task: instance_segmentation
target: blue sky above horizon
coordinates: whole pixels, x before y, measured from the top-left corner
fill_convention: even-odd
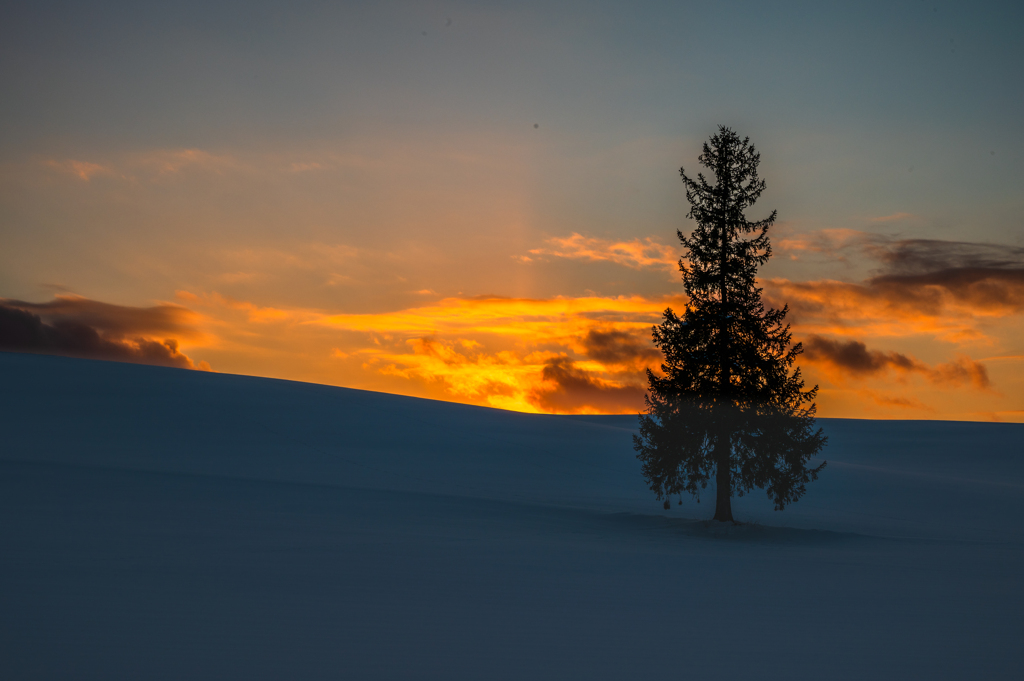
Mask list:
[[[779,209],[775,258],[762,272],[772,301],[793,302],[797,338],[820,338],[805,371],[823,385],[822,415],[1021,419],[1024,371],[1018,358],[1022,305],[1024,91],[1018,85],[1024,54],[1018,34],[1024,10],[1012,3],[628,3],[8,3],[0,12],[0,227],[0,298],[52,307],[23,307],[47,321],[86,320],[110,341],[162,340],[168,329],[111,330],[84,311],[91,303],[145,309],[173,306],[180,351],[219,370],[294,378],[523,409],[620,411],[637,402],[648,328],[666,301],[679,301],[676,229],[689,230],[678,167],[696,171],[700,144],[722,123],[753,139],[769,188],[750,216]],[[508,329],[536,318],[551,323],[526,335]],[[935,278],[953,271],[975,273],[971,281]],[[824,310],[846,295],[852,307]]]

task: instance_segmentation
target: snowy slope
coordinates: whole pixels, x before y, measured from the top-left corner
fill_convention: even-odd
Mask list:
[[[774,513],[760,491],[737,501],[737,516],[756,523],[725,529],[700,522],[713,508],[686,500],[666,513],[643,484],[629,441],[636,418],[535,416],[308,384],[83,360],[0,353],[0,679],[85,679],[330,679],[711,678],[1018,678],[1024,659],[1019,643],[1024,633],[1024,426],[1000,424],[821,420],[831,440],[825,455],[830,465],[804,499],[783,513]]]

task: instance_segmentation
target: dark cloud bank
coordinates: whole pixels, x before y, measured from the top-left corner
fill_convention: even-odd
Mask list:
[[[171,338],[161,341],[147,339],[143,334],[178,332],[185,330],[182,321],[189,311],[172,306],[161,306],[153,308],[135,308],[116,306],[80,298],[59,298],[49,303],[39,304],[0,299],[0,350],[61,355],[193,369],[197,366],[190,358],[178,350],[178,340]]]
[[[878,275],[869,280],[868,284],[895,301],[916,304],[925,311],[936,312],[938,300],[928,292],[943,288],[956,299],[978,309],[1011,313],[1024,312],[1024,248],[1003,245],[918,239],[907,239],[873,246],[871,253],[885,266]]]
[[[983,310],[1014,314],[1024,311],[1024,248],[1010,245],[923,239],[900,239],[883,235],[865,234],[840,248],[818,243],[814,249],[826,253],[839,260],[846,260],[842,252],[852,248],[880,264],[874,275],[862,284],[866,293],[899,305],[909,305],[929,314],[940,314],[944,303],[942,290],[961,303]]]
[[[576,366],[569,357],[560,357],[547,362],[542,372],[542,377],[548,386],[533,391],[531,401],[540,408],[550,412],[573,412],[588,407],[595,410],[616,413],[624,410],[637,411],[643,407],[644,388],[640,386],[616,386],[603,383],[586,371]]]
[[[606,330],[590,329],[583,339],[583,343],[587,356],[604,364],[625,365],[634,365],[639,364],[643,366],[660,358],[662,353],[649,341],[650,333],[647,331],[647,338],[641,338],[634,334],[619,330]]]
[[[812,335],[804,343],[805,357],[812,362],[830,364],[848,376],[863,377],[880,374],[889,371],[919,374],[936,384],[969,384],[980,389],[991,388],[986,366],[967,358],[960,358],[952,362],[930,366],[912,357],[900,353],[869,350],[864,343],[856,340],[843,341]]]
[[[865,248],[867,252],[885,265],[890,275],[910,275],[962,270],[970,270],[997,273],[1024,273],[1024,248],[1006,245],[923,239],[876,239]]]

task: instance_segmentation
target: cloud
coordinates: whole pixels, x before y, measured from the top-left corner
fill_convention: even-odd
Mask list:
[[[261,248],[250,248],[225,250],[215,254],[219,265],[226,270],[216,277],[221,282],[233,284],[292,279],[297,275],[314,278],[328,285],[346,284],[371,278],[382,270],[379,263],[388,259],[386,254],[359,249],[345,244],[329,244],[317,242],[295,244],[291,249]]]
[[[266,275],[260,272],[253,272],[239,271],[237,272],[229,272],[221,274],[216,277],[217,280],[228,284],[251,283],[266,278]]]
[[[127,337],[175,335],[181,337],[195,337],[197,333],[194,328],[197,315],[189,309],[176,305],[164,304],[146,308],[122,306],[106,303],[68,294],[60,294],[48,303],[36,303],[0,298],[0,305],[36,314],[49,324],[76,324],[92,328],[108,339],[122,339]]]
[[[100,175],[114,175],[113,170],[108,167],[95,163],[70,159],[64,160],[46,160],[46,165],[59,171],[73,174],[83,181],[88,182],[93,176]]]
[[[895,335],[928,334],[947,341],[960,342],[986,339],[979,327],[982,320],[1020,314],[1024,309],[1024,248],[1004,245],[918,239],[899,239],[853,232],[839,235],[815,234],[797,241],[803,249],[844,257],[853,250],[879,264],[873,276],[857,283],[828,280],[794,282],[784,279],[771,279],[764,282],[766,296],[773,305],[789,304],[794,314],[793,319],[804,331],[837,334],[848,328],[861,335]]]
[[[659,321],[663,310],[668,306],[682,307],[682,299],[673,297],[651,299],[638,296],[605,297],[593,296],[575,298],[561,297],[539,299],[480,296],[469,298],[445,298],[432,304],[385,313],[323,315],[311,322],[333,328],[354,331],[403,334],[412,337],[474,333],[499,336],[535,343],[580,341],[596,323],[610,329],[629,330],[645,330]]]
[[[217,174],[223,174],[230,171],[252,170],[252,167],[229,155],[219,155],[201,149],[185,148],[183,149],[155,149],[137,153],[121,155],[109,160],[104,164],[73,159],[49,159],[42,162],[47,166],[61,172],[71,174],[86,182],[99,175],[112,176],[131,182],[137,181],[140,177],[154,181],[190,170],[197,170]]]
[[[392,377],[442,386],[445,393],[461,401],[523,411],[538,411],[526,397],[530,386],[536,383],[539,372],[539,357],[547,357],[545,353],[526,354],[512,351],[485,351],[479,342],[468,339],[451,340],[424,337],[408,339],[402,342],[378,343],[379,348],[363,348],[352,353],[366,358],[362,368]]]
[[[272,270],[314,270],[349,264],[356,260],[379,255],[370,253],[345,244],[328,244],[316,242],[299,244],[296,248],[288,250],[265,248],[260,249],[250,248],[222,252],[221,258],[234,265],[263,271]]]
[[[662,357],[649,338],[651,326],[660,322],[666,306],[681,312],[686,302],[683,297],[561,297],[541,299],[488,296],[420,300],[415,306],[390,311],[356,314],[304,308],[272,308],[215,294],[179,293],[181,303],[201,312],[203,329],[216,329],[216,345],[205,345],[228,371],[294,378],[515,410],[569,413],[630,413],[642,408],[646,368],[656,369]],[[966,356],[931,365],[909,354],[879,350],[864,342],[863,330],[903,337],[917,333],[950,334],[971,328],[976,319],[948,312],[933,317],[889,299],[867,283],[819,282],[784,282],[765,285],[772,295],[794,302],[796,335],[810,338],[800,363],[837,387],[824,398],[849,406],[849,397],[859,395],[865,402],[909,409],[930,409],[915,400],[933,386],[990,390],[990,378],[984,365]],[[887,396],[888,386],[902,386],[898,397]],[[954,393],[943,391],[943,399],[956,400]]]
[[[604,377],[604,367],[592,362],[578,363],[567,355],[548,352],[489,351],[477,342],[465,339],[451,340],[432,338],[415,338],[404,342],[412,352],[383,351],[370,354],[364,367],[392,377],[442,385],[447,394],[462,401],[515,410],[554,413],[619,413],[638,412],[643,406],[644,388],[638,384],[644,379],[640,373],[627,373],[625,382]]]
[[[791,313],[789,318],[797,332],[814,334],[903,337],[925,335],[947,341],[958,342],[983,340],[984,336],[978,328],[978,311],[957,303],[949,293],[938,289],[919,291],[897,286],[887,287],[827,280],[799,282],[776,278],[762,282],[766,303],[776,308],[788,303]]]
[[[649,332],[640,338],[636,333],[615,329],[590,328],[582,340],[583,350],[588,357],[608,365],[646,366],[661,359],[661,353],[650,341]]]
[[[884,238],[876,235],[857,230],[841,228],[839,229],[826,229],[805,233],[790,234],[779,239],[773,243],[774,250],[789,254],[792,259],[796,259],[800,254],[805,253],[823,254],[832,260],[846,261],[847,257],[845,251],[852,247],[859,251],[863,251],[865,244],[876,238]]]
[[[827,363],[843,370],[849,375],[858,376],[877,374],[890,369],[909,371],[921,369],[922,364],[907,356],[896,352],[885,353],[878,351],[869,351],[864,343],[857,341],[839,341],[814,335],[808,338],[804,343],[804,353],[806,358],[812,362]]]
[[[300,323],[372,338],[372,342],[345,348],[349,358],[358,358],[364,369],[392,378],[441,387],[445,395],[466,402],[527,411],[557,411],[562,413],[608,411],[621,413],[641,408],[645,367],[657,364],[660,355],[647,339],[651,326],[659,321],[666,306],[680,306],[682,301],[674,298],[650,299],[636,296],[612,298],[599,297],[536,299],[484,296],[472,298],[448,298],[426,305],[387,313],[310,316]]]
[[[188,169],[198,169],[219,174],[229,170],[240,170],[245,169],[244,165],[234,157],[227,155],[217,155],[201,149],[187,148],[185,149],[159,149],[143,153],[126,160],[127,168],[138,168],[161,175],[176,174]]]
[[[988,316],[1006,316],[1024,311],[1024,270],[1008,270],[988,268],[954,268],[919,274],[894,274],[875,277],[868,281],[868,287],[892,303],[904,306],[911,306],[928,314],[937,315],[949,308],[959,308],[963,311]]]
[[[934,408],[927,405],[915,398],[902,396],[891,396],[877,393],[873,391],[861,391],[877,404],[881,406],[889,408],[893,407],[901,409],[910,409],[931,412],[935,412]]]
[[[639,412],[643,407],[643,400],[646,390],[641,385],[619,384],[604,380],[579,367],[569,357],[557,357],[549,360],[542,369],[542,383],[533,389],[528,399],[543,411],[551,413],[610,413]]]
[[[293,162],[288,166],[287,170],[292,173],[313,171],[314,170],[323,170],[326,166],[317,162]]]
[[[924,239],[892,239],[877,237],[864,242],[864,247],[868,255],[882,262],[885,267],[882,276],[912,275],[955,270],[981,270],[995,272],[1024,272],[1024,248],[1009,245]]]
[[[39,315],[0,303],[0,350],[52,354],[185,368],[197,368],[196,364],[187,356],[178,350],[178,341],[174,339],[158,341],[142,337],[129,338],[119,337],[115,339],[104,337],[93,326],[65,317],[52,324],[45,323]],[[210,369],[206,362],[200,363],[199,368]]]
[[[936,284],[947,280],[989,278],[1019,280],[1019,276],[1024,270],[1024,248],[1010,245],[925,239],[907,239],[886,235],[847,229],[826,229],[807,233],[788,235],[774,243],[776,250],[787,253],[791,259],[799,259],[805,254],[816,254],[831,262],[848,262],[858,259],[866,263],[878,263],[869,282],[880,283],[900,280],[906,277],[929,275]]]
[[[954,386],[970,385],[978,389],[988,389],[992,386],[985,366],[966,357],[959,357],[952,362],[930,366],[912,357],[900,353],[869,350],[864,343],[856,340],[843,341],[812,335],[804,343],[804,356],[809,362],[823,365],[831,370],[832,375],[841,381],[847,377],[860,378],[879,375],[890,371],[905,375],[914,374],[921,375],[934,384]]]
[[[299,323],[315,318],[316,312],[305,310],[288,310],[280,308],[262,307],[247,301],[240,301],[233,298],[215,293],[201,297],[184,291],[180,291],[175,295],[180,299],[198,305],[202,305],[231,310],[245,313],[248,322],[261,324],[286,322],[291,323]]]
[[[1003,410],[985,414],[991,420],[999,422],[1024,423],[1024,410]]]
[[[986,367],[978,362],[974,361],[968,357],[962,356],[951,362],[937,365],[931,368],[925,375],[934,383],[957,385],[970,384],[979,389],[990,389],[991,384]]]
[[[872,254],[885,265],[883,271],[869,280],[866,284],[891,300],[939,315],[944,308],[957,306],[987,315],[1002,316],[1024,312],[1024,248],[1005,245],[914,239],[873,245]]]
[[[904,212],[899,212],[889,215],[870,218],[870,221],[876,223],[883,223],[899,221],[915,218],[916,216],[910,213]]]
[[[574,232],[571,236],[564,238],[553,237],[547,240],[549,247],[529,250],[532,255],[543,255],[596,262],[607,261],[635,269],[654,268],[674,271],[678,269],[679,255],[674,248],[659,243],[650,237],[628,241],[615,241],[586,237]],[[530,261],[529,256],[521,256],[520,260],[524,262]]]

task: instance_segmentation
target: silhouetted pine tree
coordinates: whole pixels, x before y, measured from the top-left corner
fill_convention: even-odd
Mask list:
[[[660,499],[686,492],[698,497],[714,474],[716,491],[715,521],[732,521],[731,498],[757,487],[765,489],[778,511],[804,494],[806,483],[816,479],[825,464],[809,469],[806,462],[823,447],[827,439],[814,426],[816,387],[805,391],[799,368],[789,373],[802,345],[791,345],[790,325],[783,323],[789,307],[765,310],[755,273],[772,255],[767,233],[777,213],[757,222],[747,221],[743,211],[754,203],[766,187],[756,171],[760,159],[748,137],[741,140],[730,128],[722,127],[704,146],[698,161],[713,173],[716,183],[711,185],[701,173],[693,180],[680,170],[696,228],[689,237],[676,232],[689,254],[679,261],[688,303],[682,318],[667,308],[663,323],[654,328],[654,341],[664,354],[661,377],[648,370],[649,388],[645,412],[640,415],[640,436],[633,439],[648,484]]]

